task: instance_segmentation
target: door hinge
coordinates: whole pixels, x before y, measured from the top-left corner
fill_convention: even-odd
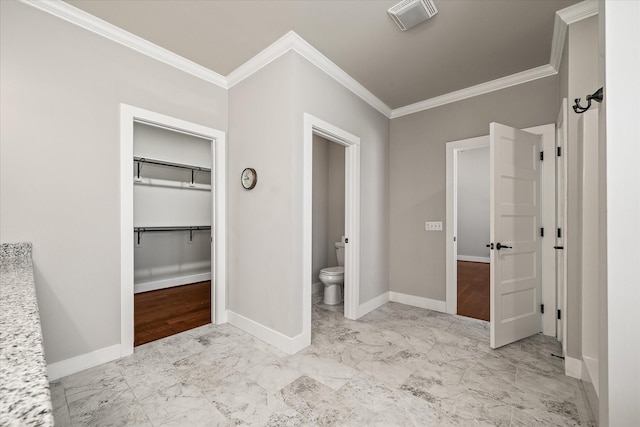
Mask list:
[[[562,319],[561,315],[561,311],[559,308],[557,311],[557,319],[560,320]]]
[[[543,237],[544,237],[544,227],[541,227],[540,230],[540,236]]]
[[[557,147],[557,155],[559,158],[562,154],[561,155],[562,151],[562,147]]]
[[[541,313],[545,314],[544,313],[544,304],[542,304],[540,305]]]
[[[543,161],[544,159],[544,154],[542,150],[540,153],[540,161]]]
[[[562,237],[562,233],[561,228],[558,228],[557,231],[557,238],[561,238]]]

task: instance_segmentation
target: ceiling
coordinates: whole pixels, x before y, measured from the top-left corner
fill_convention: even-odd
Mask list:
[[[299,35],[393,109],[540,66],[549,64],[555,12],[580,0],[434,0],[439,11],[435,17],[405,32],[401,32],[385,11],[400,1],[374,0],[287,1],[149,0],[65,0],[70,4],[119,27],[225,76],[291,30]]]

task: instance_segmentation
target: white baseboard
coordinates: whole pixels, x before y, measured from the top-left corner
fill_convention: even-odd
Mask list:
[[[583,355],[582,374],[582,380],[588,382],[592,384],[595,391],[597,397],[599,398],[599,363],[598,359],[597,359]]]
[[[389,292],[390,301],[412,306],[423,308],[435,311],[446,313],[446,301],[435,300],[427,298],[421,297],[395,292]]]
[[[472,256],[458,255],[457,259],[459,260],[457,261],[466,261],[484,263],[490,263],[490,257],[482,257]]]
[[[157,280],[144,283],[138,283],[134,285],[134,293],[139,293],[168,288],[178,286],[206,281],[210,281],[212,276],[210,272],[206,272],[204,273],[197,273],[189,275]]]
[[[363,304],[359,305],[357,312],[357,318],[359,318],[378,308],[386,303],[390,301],[389,291],[382,294],[370,300]]]
[[[317,282],[312,284],[312,295],[316,295],[322,292],[324,286],[322,282]]]
[[[49,381],[54,381],[63,377],[112,361],[122,357],[122,346],[118,344],[57,362],[48,365],[47,370]]]
[[[565,375],[578,379],[582,379],[582,361],[579,359],[577,359],[566,356],[565,359]]]
[[[307,336],[300,334],[294,337],[289,337],[230,310],[227,310],[227,319],[229,323],[257,338],[283,351],[288,354],[293,354],[310,345],[310,334]]]

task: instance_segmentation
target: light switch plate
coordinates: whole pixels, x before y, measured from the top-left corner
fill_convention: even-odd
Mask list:
[[[442,231],[443,229],[443,225],[442,221],[439,221],[435,222],[425,222],[425,230],[428,231]]]

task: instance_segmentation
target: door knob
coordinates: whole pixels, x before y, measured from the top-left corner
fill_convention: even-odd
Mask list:
[[[510,246],[502,245],[501,243],[497,243],[496,245],[496,249],[499,250],[503,248],[513,248]]]
[[[564,247],[562,246],[554,246],[553,248],[557,250],[560,249],[564,249]]]

